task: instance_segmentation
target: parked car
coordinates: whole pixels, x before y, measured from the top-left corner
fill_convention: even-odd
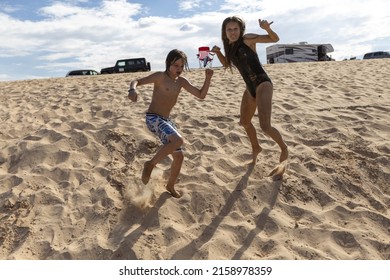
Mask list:
[[[92,75],[98,75],[99,73],[97,71],[89,69],[85,69],[87,70],[75,70],[69,71],[66,75],[66,77],[75,76]]]
[[[149,61],[148,63],[145,58],[133,58],[129,59],[122,59],[117,61],[114,67],[110,67],[101,69],[100,73],[103,74],[124,73],[128,72],[149,71],[151,70],[151,66]]]
[[[385,51],[378,51],[374,52],[366,53],[363,57],[363,59],[373,59],[386,58],[390,58],[390,53]]]

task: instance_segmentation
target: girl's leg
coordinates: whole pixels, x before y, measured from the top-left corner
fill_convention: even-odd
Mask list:
[[[183,145],[183,138],[178,135],[170,135],[168,138],[169,142],[161,147],[155,155],[151,160],[145,162],[143,171],[142,176],[142,181],[145,185],[146,184],[148,183],[153,169],[157,164],[167,156],[175,151]]]
[[[180,173],[184,157],[183,152],[181,151],[176,151],[172,153],[173,161],[171,165],[171,170],[169,179],[166,188],[168,192],[170,192],[173,197],[178,198],[181,196],[174,188],[174,186]]]
[[[260,126],[264,133],[271,137],[279,146],[281,148],[280,163],[288,158],[288,151],[287,146],[284,142],[281,135],[277,129],[271,126],[272,99],[273,93],[273,85],[269,82],[263,82],[257,87],[256,92],[256,99],[258,110],[259,116]]]
[[[246,132],[251,143],[252,148],[253,162],[251,163],[256,164],[257,156],[262,150],[258,142],[257,136],[255,128],[251,122],[253,116],[256,110],[257,105],[256,103],[256,99],[249,94],[248,90],[245,90],[242,100],[241,104],[240,113],[240,123],[244,128]]]

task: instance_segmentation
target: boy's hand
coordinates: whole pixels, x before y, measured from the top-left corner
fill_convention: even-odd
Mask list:
[[[128,92],[128,97],[131,101],[136,102],[137,102],[137,97],[138,97],[137,93],[135,89],[130,89]]]
[[[213,75],[214,71],[211,69],[207,68],[205,71],[205,74],[206,78],[211,79],[211,78]]]

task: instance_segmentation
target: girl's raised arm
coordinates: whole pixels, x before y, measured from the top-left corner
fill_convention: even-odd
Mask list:
[[[260,28],[264,29],[268,34],[266,35],[262,35],[250,33],[244,35],[244,39],[249,40],[250,44],[257,43],[269,43],[278,42],[279,40],[279,36],[272,30],[270,26],[273,22],[268,23],[268,21],[259,19],[259,24]]]

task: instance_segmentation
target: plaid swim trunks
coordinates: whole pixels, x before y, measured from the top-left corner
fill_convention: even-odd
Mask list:
[[[177,135],[181,137],[176,127],[172,121],[159,115],[151,113],[146,113],[146,124],[149,130],[159,138],[163,144],[167,144],[169,142],[168,137],[168,136],[173,135]]]

